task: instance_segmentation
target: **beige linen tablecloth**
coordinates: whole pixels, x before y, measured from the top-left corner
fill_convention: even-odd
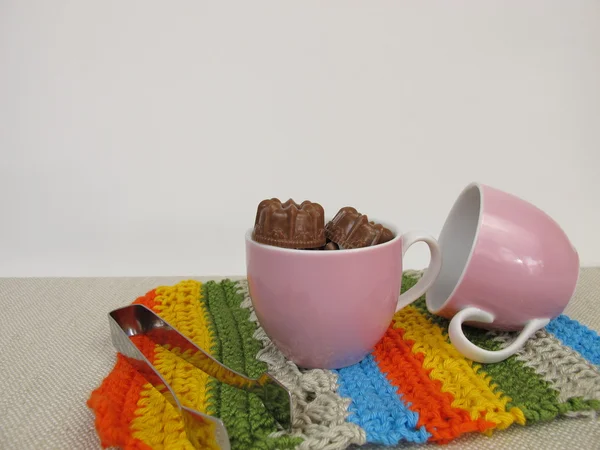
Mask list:
[[[139,296],[159,285],[171,285],[185,278],[179,277],[149,277],[145,278],[56,278],[0,279],[0,346],[0,449],[100,449],[93,423],[94,416],[85,404],[89,394],[111,370],[115,360],[115,352],[110,341],[107,314],[112,309],[129,303]],[[525,428],[514,426],[489,438],[478,434],[464,437],[450,444],[447,448],[476,449],[600,449],[600,422],[596,419],[564,419]],[[600,268],[589,268],[582,271],[575,297],[565,313],[597,331],[600,330]],[[416,448],[417,446],[405,445],[400,448]],[[200,282],[206,278],[196,277]]]

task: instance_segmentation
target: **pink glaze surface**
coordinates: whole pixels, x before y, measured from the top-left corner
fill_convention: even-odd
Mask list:
[[[394,239],[386,243],[361,249],[332,251],[300,250],[285,249],[260,244],[252,240],[252,229],[246,233],[246,252],[247,272],[250,294],[259,322],[273,342],[285,355],[299,366],[306,368],[340,368],[359,362],[370,351],[385,332],[395,311],[401,286],[402,262],[402,238],[397,233]]]
[[[479,184],[472,184],[463,191],[479,189],[479,196],[469,197],[471,203],[478,201],[478,229],[467,261],[449,297],[441,299],[439,286],[433,286],[427,294],[427,304],[431,312],[449,318],[466,306],[475,306],[496,316],[492,324],[476,323],[477,327],[510,330],[520,330],[528,320],[536,318],[553,318],[561,314],[573,295],[579,274],[579,256],[560,226],[544,212],[524,200],[491,187]],[[451,239],[455,239],[458,233],[445,233],[443,229],[439,241],[443,254],[442,273],[436,282],[441,284],[450,280],[443,275],[445,265],[454,264],[452,251],[444,252]],[[461,210],[454,219],[450,213],[446,226],[451,220],[467,220]],[[460,225],[468,228],[468,222]]]

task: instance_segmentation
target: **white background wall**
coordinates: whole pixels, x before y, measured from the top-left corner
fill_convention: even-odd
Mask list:
[[[437,236],[454,199],[465,185],[474,179],[517,194],[544,209],[561,224],[579,251],[582,265],[600,264],[600,2],[592,1],[316,2],[132,1],[0,0],[0,276],[62,275],[204,275],[245,273],[243,231],[252,225],[258,201],[271,197],[318,200],[332,216],[340,206],[353,205],[363,212],[397,223],[403,230],[421,228]],[[425,247],[417,246],[406,258],[407,267],[421,268],[429,261]]]

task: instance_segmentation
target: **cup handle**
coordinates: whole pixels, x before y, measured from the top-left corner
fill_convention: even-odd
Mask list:
[[[540,319],[533,319],[528,322],[514,342],[502,349],[497,351],[492,351],[480,348],[467,339],[463,332],[462,327],[463,323],[467,321],[473,321],[485,323],[492,323],[495,318],[493,314],[475,307],[467,307],[456,314],[452,319],[449,325],[448,332],[451,341],[455,348],[464,356],[474,361],[481,363],[496,363],[504,360],[516,353],[534,333],[548,324],[551,320],[546,318]]]
[[[428,245],[430,252],[430,263],[424,274],[414,286],[399,296],[397,305],[396,312],[413,302],[423,295],[433,284],[436,280],[440,272],[442,263],[441,249],[436,239],[431,236],[421,232],[415,231],[411,231],[402,236],[403,243],[402,258],[410,246],[418,242],[424,242]]]

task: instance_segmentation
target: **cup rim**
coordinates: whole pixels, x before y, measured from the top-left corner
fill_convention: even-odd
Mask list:
[[[393,245],[399,240],[402,239],[403,234],[400,232],[399,228],[386,221],[382,221],[375,218],[370,218],[370,220],[380,224],[387,228],[394,233],[394,238],[384,243],[371,246],[352,249],[345,249],[334,251],[306,251],[309,249],[298,249],[279,247],[261,243],[256,241],[252,237],[254,227],[248,228],[245,234],[246,243],[247,242],[262,248],[268,251],[293,254],[298,255],[306,255],[306,257],[339,257],[343,255],[362,253],[374,252]],[[330,219],[326,218],[324,223],[328,223]]]
[[[428,291],[425,296],[426,305],[428,309],[432,314],[436,314],[445,309],[453,299],[456,293],[462,284],[467,272],[474,254],[482,227],[484,208],[484,186],[481,182],[474,181],[465,186],[455,200],[442,227],[438,237],[438,241],[442,254],[442,265],[443,263],[444,251],[442,247],[444,240],[444,231],[452,218],[454,213],[459,207],[460,202],[466,194],[474,188],[478,190],[479,198],[479,205],[477,225],[468,255],[461,272],[451,292],[443,302],[436,309],[432,305],[432,301],[429,295],[433,286]]]

